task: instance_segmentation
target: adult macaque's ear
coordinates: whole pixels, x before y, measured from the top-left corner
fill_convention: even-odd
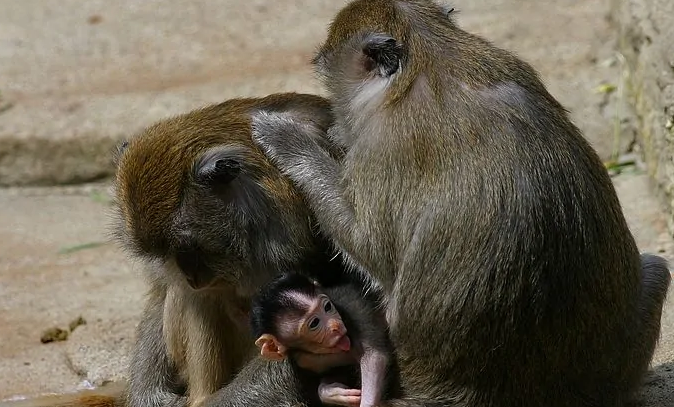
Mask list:
[[[365,41],[362,48],[364,54],[366,58],[364,68],[368,71],[374,71],[379,75],[383,77],[389,77],[398,71],[403,55],[403,50],[399,43],[392,36],[385,34],[373,34],[366,37]]]
[[[208,150],[201,158],[196,161],[194,171],[197,182],[203,185],[216,186],[226,184],[235,179],[241,173],[241,163],[238,157],[229,148],[217,149]]]
[[[267,334],[263,334],[256,340],[255,345],[260,348],[260,353],[263,358],[270,360],[279,361],[285,359],[286,355],[285,354],[286,348],[281,344],[277,340],[274,335]]]

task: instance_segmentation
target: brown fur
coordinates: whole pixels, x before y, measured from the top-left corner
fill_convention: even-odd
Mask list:
[[[143,134],[130,140],[120,160],[116,181],[121,214],[128,239],[124,241],[131,249],[152,253],[176,244],[165,228],[172,221],[172,217],[179,208],[184,188],[195,160],[209,148],[225,144],[237,144],[247,147],[245,156],[248,168],[259,185],[272,197],[281,208],[295,208],[302,205],[302,199],[286,178],[280,176],[278,170],[270,164],[259,150],[251,147],[249,113],[256,109],[295,109],[299,116],[318,120],[320,125],[326,126],[326,112],[329,106],[325,100],[311,95],[274,94],[262,99],[235,99],[157,123],[145,130]],[[151,189],[162,193],[154,195],[147,192]]]

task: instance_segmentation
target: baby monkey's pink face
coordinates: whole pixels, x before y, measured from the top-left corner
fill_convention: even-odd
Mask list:
[[[262,357],[272,360],[281,360],[285,358],[289,349],[295,349],[314,354],[331,354],[350,351],[351,343],[347,334],[347,330],[339,313],[327,295],[321,293],[315,296],[310,297],[297,293],[289,293],[298,309],[281,311],[277,317],[278,337],[270,334],[264,334],[256,340],[256,345],[260,348]]]
[[[346,328],[340,315],[337,311],[334,305],[325,294],[321,294],[309,303],[307,313],[297,322],[298,329],[297,336],[301,341],[300,348],[308,352],[320,354],[341,352],[350,350],[350,341],[348,337]]]

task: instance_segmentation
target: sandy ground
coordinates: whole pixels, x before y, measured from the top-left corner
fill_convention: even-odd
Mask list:
[[[325,25],[344,1],[313,0],[300,3],[288,0],[260,1],[213,0],[162,2],[125,0],[117,2],[63,0],[59,2],[0,0],[0,106],[7,101],[14,106],[0,114],[0,138],[10,134],[15,143],[35,143],[24,160],[9,161],[0,148],[0,177],[47,179],[45,173],[57,181],[94,178],[106,164],[100,148],[160,118],[225,98],[289,90],[320,92],[307,61],[316,45],[323,38]],[[106,239],[110,221],[106,183],[67,187],[0,189],[0,324],[4,328],[0,345],[0,399],[64,392],[124,378],[129,347],[142,305],[145,288],[140,267]],[[625,151],[634,136],[624,122],[615,138],[614,118],[627,123],[619,92],[597,92],[599,86],[619,83],[620,63],[612,53],[613,34],[606,19],[609,1],[535,0],[454,0],[459,24],[519,54],[537,68],[552,94],[571,110],[574,119],[604,159],[614,150]],[[636,170],[614,178],[623,206],[640,248],[674,260],[674,242],[666,232],[667,219],[643,172]],[[663,334],[644,391],[644,406],[674,406],[674,298],[670,296],[663,317]],[[42,330],[55,326],[65,328],[80,315],[88,322],[73,331],[66,342],[41,344]]]

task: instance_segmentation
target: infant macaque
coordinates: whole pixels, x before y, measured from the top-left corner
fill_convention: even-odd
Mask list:
[[[260,349],[261,356],[270,360],[282,360],[288,357],[300,368],[323,376],[317,392],[322,403],[347,406],[371,407],[380,402],[389,383],[389,366],[394,362],[393,348],[388,335],[388,328],[383,311],[379,307],[379,302],[364,296],[361,288],[350,282],[326,289],[303,275],[292,273],[282,275],[263,287],[253,299],[251,321],[253,334],[257,339],[255,343]],[[326,374],[330,369],[357,364],[360,368],[361,389],[350,388],[342,383],[333,375]]]

